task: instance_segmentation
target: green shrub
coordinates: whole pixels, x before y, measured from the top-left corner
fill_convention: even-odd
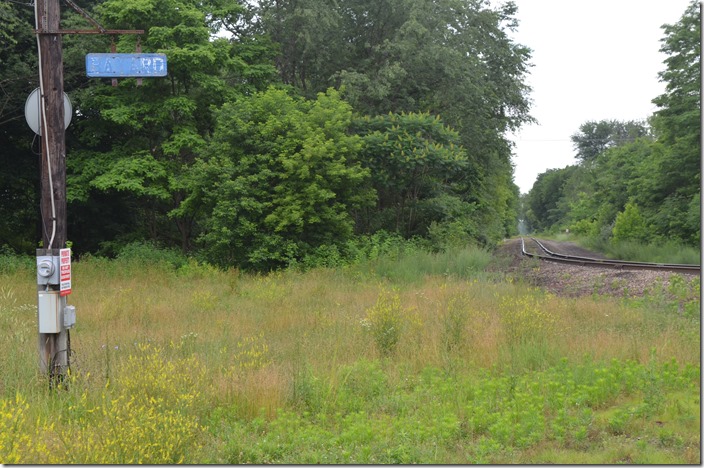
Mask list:
[[[138,241],[126,245],[120,249],[116,260],[130,264],[151,265],[168,265],[177,268],[184,266],[188,263],[188,258],[176,249],[160,247],[157,243],[148,241]]]
[[[314,268],[329,268],[344,267],[350,263],[350,258],[343,253],[338,247],[337,245],[330,245],[324,244],[313,249],[310,253],[306,254],[300,262],[293,262],[289,265],[293,267],[299,266],[302,270],[308,270]]]
[[[7,246],[0,246],[0,274],[11,274],[23,270],[33,271],[36,269],[35,258],[28,255],[17,255],[12,249]]]
[[[615,223],[612,232],[612,237],[613,241],[635,240],[643,242],[648,240],[649,236],[649,229],[637,205],[629,202],[625,206],[624,211],[619,213],[616,217]]]
[[[382,356],[389,356],[394,352],[406,325],[407,320],[405,311],[402,309],[399,295],[397,291],[388,291],[382,290],[378,296],[376,304],[372,307],[367,309],[365,317],[362,321],[362,326],[371,334],[377,348]]]
[[[347,242],[346,247],[347,255],[356,263],[364,261],[373,261],[382,258],[397,258],[405,252],[417,248],[420,241],[416,238],[408,240],[396,233],[381,230],[370,235],[358,236]]]
[[[580,235],[584,235],[592,237],[596,237],[599,231],[599,227],[596,220],[582,219],[577,221],[570,225],[569,229],[572,234]]]

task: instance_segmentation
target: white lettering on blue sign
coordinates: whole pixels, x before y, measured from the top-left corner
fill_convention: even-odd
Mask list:
[[[162,77],[167,75],[167,60],[165,54],[155,54],[157,53],[143,54],[92,53],[86,55],[86,72],[88,77],[108,77],[112,78],[123,77]]]

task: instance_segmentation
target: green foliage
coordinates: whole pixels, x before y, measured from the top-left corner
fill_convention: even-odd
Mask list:
[[[527,86],[523,83],[531,50],[512,41],[508,32],[516,27],[516,7],[512,2],[493,9],[485,2],[450,1],[437,4],[414,0],[348,0],[333,2],[310,0],[288,3],[267,0],[259,3],[263,27],[281,48],[277,63],[283,81],[296,87],[310,97],[333,84],[344,90],[345,96],[358,113],[373,118],[390,114],[430,112],[457,131],[468,160],[463,182],[462,201],[475,204],[475,225],[481,228],[470,234],[483,243],[490,244],[504,237],[508,228],[515,229],[516,215],[512,207],[519,194],[512,185],[511,148],[503,133],[532,119],[528,115]],[[432,216],[435,207],[419,208],[418,219]],[[393,226],[395,213],[390,213],[388,218],[377,221],[386,226]],[[406,231],[413,231],[414,226],[399,225]],[[432,219],[420,225],[427,228]],[[426,235],[422,228],[415,233]],[[407,146],[410,139],[401,142]]]
[[[69,35],[64,38],[65,86],[78,112],[67,132],[69,231],[82,251],[112,255],[133,241],[152,240],[190,252],[217,264],[266,270],[287,265],[343,265],[366,254],[354,245],[353,234],[372,235],[380,230],[426,238],[436,251],[471,244],[488,245],[516,232],[519,193],[512,179],[511,146],[504,134],[530,120],[525,81],[531,50],[510,40],[518,8],[511,1],[495,8],[486,2],[398,0],[319,0],[242,2],[238,0],[87,0],[81,6],[109,29],[145,29],[139,43],[145,52],[164,52],[169,58],[169,75],[136,85],[136,79],[120,79],[117,87],[109,86],[109,80],[87,79],[82,72],[85,51],[109,51],[111,38],[98,35]],[[582,164],[544,177],[527,200],[526,218],[534,229],[569,229],[606,240],[628,201],[635,203],[655,239],[674,239],[692,246],[700,241],[699,12],[693,2],[678,23],[664,27],[666,92],[653,101],[659,108],[649,127],[638,122],[586,122],[573,137]],[[32,9],[15,1],[1,4],[0,81],[7,99],[0,112],[0,137],[4,143],[0,161],[0,238],[15,252],[31,253],[35,243],[37,191],[36,145],[28,149],[21,111],[25,97],[36,85],[36,49]],[[85,28],[85,19],[66,8],[61,18],[64,28]],[[135,52],[137,37],[120,34],[115,45],[119,52]],[[281,81],[308,100],[288,97],[265,90]],[[335,86],[347,101],[325,90]],[[215,37],[226,30],[229,38]]]
[[[205,12],[199,10],[196,2],[175,0],[170,2],[140,1],[106,1],[97,6],[98,19],[107,27],[118,29],[143,29],[147,32],[140,42],[144,52],[165,52],[169,62],[169,74],[167,78],[145,80],[141,86],[135,86],[135,79],[124,79],[116,89],[95,80],[75,94],[77,105],[88,118],[78,119],[76,127],[79,137],[68,165],[68,197],[72,204],[71,211],[80,215],[102,203],[99,194],[109,195],[110,205],[125,203],[133,216],[126,220],[116,217],[98,218],[99,225],[112,226],[125,222],[133,224],[120,230],[136,232],[143,238],[162,238],[186,250],[190,247],[193,225],[191,218],[174,214],[171,221],[168,215],[177,208],[187,192],[188,172],[195,156],[204,147],[204,137],[213,127],[210,106],[222,102],[225,87],[220,75],[228,59],[226,44],[221,41],[210,41]],[[121,35],[117,44],[118,52],[134,52],[136,44],[134,35]]]
[[[0,78],[0,91],[2,102],[0,106],[0,141],[2,148],[0,152],[0,239],[0,245],[7,245],[16,253],[33,254],[36,240],[39,199],[38,192],[38,181],[39,167],[37,154],[41,152],[41,146],[32,143],[33,133],[28,128],[24,116],[24,108],[27,97],[38,85],[35,27],[33,9],[29,3],[17,2],[0,2]]]
[[[399,294],[395,291],[390,292],[382,290],[379,294],[376,304],[367,310],[364,318],[361,323],[362,327],[371,334],[378,351],[383,357],[387,357],[393,354],[406,327],[407,315],[401,306]]]
[[[686,389],[693,398],[691,383],[699,377],[696,369],[671,362],[661,365],[643,365],[630,361],[614,361],[601,363],[587,362],[572,368],[565,362],[544,371],[515,376],[488,374],[460,377],[449,376],[434,368],[426,368],[415,377],[407,376],[403,383],[393,384],[378,362],[362,361],[339,370],[345,378],[338,389],[335,404],[327,408],[298,413],[283,411],[271,422],[258,417],[250,422],[220,419],[219,433],[224,435],[226,443],[215,460],[227,463],[348,463],[493,463],[510,461],[512,453],[526,449],[534,451],[551,444],[583,451],[624,431],[635,430],[628,424],[635,419],[651,422],[661,418],[662,406],[647,397],[655,391],[663,395]],[[454,452],[457,446],[463,447],[462,453]],[[599,460],[614,460],[607,455]],[[607,413],[604,408],[615,408]],[[626,399],[627,405],[619,406]]]
[[[662,40],[661,51],[668,55],[665,61],[666,69],[658,75],[667,84],[665,93],[652,100],[659,108],[655,113],[653,124],[658,133],[658,139],[670,149],[667,159],[662,160],[663,170],[657,177],[664,197],[683,198],[682,202],[687,203],[700,190],[701,172],[701,69],[700,65],[701,53],[700,39],[701,33],[701,9],[697,2],[691,1],[678,23],[663,26],[666,35]]]
[[[183,207],[182,202],[199,187],[194,186],[192,164],[206,148],[206,140],[216,127],[214,109],[244,92],[251,93],[268,86],[275,77],[273,64],[267,63],[274,47],[255,32],[231,41],[210,37],[216,27],[231,27],[246,15],[246,9],[236,1],[197,2],[192,0],[102,1],[95,9],[94,16],[107,27],[118,29],[145,29],[145,33],[139,40],[143,51],[166,53],[169,64],[167,78],[145,79],[140,87],[134,79],[121,79],[117,88],[107,85],[104,80],[91,79],[71,93],[75,107],[81,108],[81,115],[75,117],[69,138],[71,156],[68,160],[68,193],[70,221],[76,227],[78,244],[94,252],[100,250],[99,244],[121,238],[136,239],[156,239],[187,251],[193,248],[193,239],[200,233],[203,214],[198,206]],[[84,37],[67,41],[67,62],[78,63],[77,50],[108,51],[109,43],[97,39],[89,45]],[[119,35],[117,52],[135,52],[136,43],[134,35]]]
[[[700,249],[697,247],[688,246],[676,241],[670,241],[658,239],[655,243],[647,243],[632,241],[621,241],[617,242],[607,238],[585,237],[587,238],[576,238],[584,246],[604,253],[611,258],[644,262],[665,263],[700,264],[701,260]]]
[[[0,273],[7,274],[11,274],[21,270],[27,269],[36,268],[36,263],[34,257],[27,255],[19,255],[15,253],[8,246],[0,246]]]
[[[201,257],[223,264],[265,269],[289,264],[317,252],[317,257],[346,255],[344,246],[354,233],[373,234],[380,229],[431,238],[440,248],[465,243],[490,244],[515,230],[517,190],[511,179],[510,146],[503,133],[530,119],[524,83],[529,50],[510,41],[508,31],[515,28],[515,6],[509,4],[493,9],[483,2],[451,2],[436,6],[413,0],[321,2],[317,0],[248,3],[237,0],[87,0],[80,6],[108,29],[145,29],[144,35],[116,35],[117,52],[162,52],[169,58],[168,77],[142,80],[120,79],[116,88],[107,80],[84,77],[84,51],[108,52],[112,38],[100,35],[69,35],[64,37],[64,84],[77,112],[67,132],[68,230],[84,252],[113,255],[125,244],[148,239],[189,252],[202,247]],[[14,1],[0,5],[1,23],[0,78],[7,100],[0,110],[0,135],[4,142],[0,175],[0,238],[16,252],[31,252],[36,234],[36,158],[27,158],[26,127],[19,117],[26,96],[36,84],[36,51],[32,8]],[[271,111],[266,130],[243,114],[232,116],[232,108],[256,109],[266,88],[281,81],[308,99]],[[248,170],[252,197],[225,207],[240,190],[225,183],[214,189],[208,170],[223,179]],[[378,128],[358,129],[369,154],[359,154],[360,140],[348,134],[351,108]],[[245,138],[235,154],[224,154],[225,127],[238,120],[252,124],[232,131]],[[85,18],[67,8],[62,11],[63,28],[85,29]],[[277,193],[259,209],[255,187],[274,183]],[[323,104],[326,89],[336,86],[351,105]],[[308,115],[307,124],[295,122],[294,107],[317,103],[299,111]],[[272,157],[282,159],[277,182],[269,172]],[[327,169],[317,173],[307,165],[327,159]],[[247,209],[254,219],[231,214],[255,199]],[[233,258],[228,241],[244,239]],[[369,173],[357,166],[381,169]],[[380,198],[376,208],[373,188]],[[377,140],[388,136],[387,145]]]
[[[364,261],[374,261],[386,257],[397,259],[404,253],[416,250],[424,244],[417,238],[409,239],[405,239],[396,233],[391,233],[384,230],[380,230],[370,235],[362,236],[355,236],[348,244],[348,248],[355,263],[360,263]]]
[[[569,180],[578,170],[578,166],[569,166],[563,169],[551,169],[539,175],[527,197],[526,203],[528,208],[527,217],[530,227],[534,230],[547,230],[557,226],[566,215],[565,208],[560,202],[567,193],[566,189]]]
[[[662,242],[666,240],[694,246],[701,240],[700,189],[701,130],[700,125],[700,7],[692,1],[677,24],[663,26],[665,33],[661,50],[668,56],[665,60],[666,69],[659,76],[666,84],[666,92],[652,100],[658,108],[648,123],[607,120],[586,122],[572,138],[580,163],[577,170],[568,175],[561,169],[567,180],[557,180],[555,173],[549,171],[541,175],[528,196],[531,209],[527,214],[533,229],[542,230],[570,228],[573,232],[589,236],[602,242],[611,239],[618,244],[621,240]]]
[[[3,24],[3,28],[0,32],[0,38],[4,44],[5,43],[16,44],[17,42],[13,34],[20,29],[22,23],[17,13],[10,3],[4,3],[0,5],[0,20]],[[0,56],[0,63],[2,63],[2,59]]]
[[[360,146],[359,137],[348,134],[352,111],[333,89],[319,96],[314,102],[290,96],[284,91],[273,88],[235,104],[225,104],[218,114],[218,124],[208,156],[200,158],[195,167],[198,190],[186,203],[207,206],[212,213],[206,221],[206,231],[200,238],[206,257],[214,263],[222,265],[239,265],[247,268],[268,269],[284,266],[323,245],[341,243],[351,238],[353,230],[351,211],[369,205],[374,194],[365,185],[370,172],[354,162]]]
[[[647,126],[642,123],[635,121],[622,122],[614,120],[604,120],[597,122],[593,121],[589,121],[581,125],[578,133],[574,134],[571,139],[575,146],[577,152],[576,157],[584,164],[588,164],[595,160],[600,154],[613,147],[621,146],[640,138],[649,136],[650,130]]]
[[[363,264],[371,262],[387,257],[398,259],[402,253],[416,249],[425,244],[417,238],[408,240],[395,233],[380,230],[370,235],[358,235],[348,239],[345,243],[328,245],[324,244],[311,250],[299,261],[295,260],[290,263],[290,267],[304,269],[302,270],[321,267],[326,268],[343,267]]]
[[[644,242],[648,240],[649,234],[648,228],[636,204],[631,203],[627,203],[624,210],[616,216],[615,223],[612,232],[612,239],[616,242],[630,240]]]
[[[472,208],[458,183],[469,169],[467,156],[459,144],[459,135],[442,123],[439,117],[428,114],[403,113],[358,119],[355,123],[356,132],[362,136],[363,146],[359,159],[362,165],[370,170],[372,184],[378,196],[376,209],[359,213],[358,228],[365,232],[374,232],[381,229],[399,233],[403,236],[426,235],[432,222],[451,222],[457,219],[458,215],[471,213]]]
[[[129,264],[134,264],[144,266],[159,266],[164,265],[176,268],[186,265],[188,261],[185,255],[177,249],[160,247],[155,242],[146,242],[138,241],[126,245],[120,249],[117,255],[117,260]]]
[[[492,259],[491,251],[478,247],[455,247],[439,252],[430,251],[422,246],[411,244],[407,244],[405,248],[388,254],[381,255],[371,261],[361,261],[353,269],[404,284],[418,283],[430,275],[442,275],[457,278],[471,279],[482,276],[483,272]]]

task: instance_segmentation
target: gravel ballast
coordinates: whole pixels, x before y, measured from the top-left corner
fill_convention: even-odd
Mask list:
[[[508,257],[509,273],[524,278],[536,286],[541,287],[557,295],[569,297],[577,297],[595,295],[604,295],[626,297],[635,297],[642,296],[659,288],[667,288],[673,275],[683,278],[685,282],[700,281],[700,274],[663,271],[618,269],[613,267],[591,266],[580,266],[528,258],[521,254],[521,239],[512,239],[504,242],[499,248],[499,254]],[[606,258],[601,254],[589,251],[570,242],[541,241],[551,251],[564,254],[595,258]]]

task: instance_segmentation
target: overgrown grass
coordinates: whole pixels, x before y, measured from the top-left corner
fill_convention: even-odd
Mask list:
[[[701,253],[699,249],[671,242],[667,242],[660,244],[646,244],[630,241],[623,241],[619,242],[611,242],[606,245],[604,250],[609,257],[632,261],[640,261],[662,263],[701,264]]]
[[[87,259],[74,263],[74,292],[68,299],[77,309],[78,323],[71,333],[74,365],[63,389],[50,391],[37,370],[36,295],[32,270],[21,267],[0,273],[0,323],[7,335],[0,343],[0,462],[7,463],[457,463],[700,463],[700,343],[699,290],[682,283],[678,295],[655,288],[647,298],[626,301],[613,298],[563,299],[515,281],[485,281],[479,265],[458,250],[451,255],[412,253],[378,255],[366,265],[284,271],[264,276],[217,270],[192,260],[182,262]]]
[[[701,250],[695,247],[669,241],[654,243],[645,243],[633,241],[620,241],[606,240],[598,238],[575,236],[571,234],[560,233],[548,237],[560,241],[571,241],[589,249],[604,253],[608,257],[621,260],[646,262],[661,263],[690,264],[701,265]]]
[[[482,276],[485,268],[492,260],[492,254],[488,250],[477,247],[466,247],[440,252],[431,252],[419,249],[403,252],[396,256],[383,256],[372,261],[364,262],[355,267],[361,272],[402,283],[415,283],[423,281],[427,276],[439,276],[452,277],[458,279],[470,279]]]

